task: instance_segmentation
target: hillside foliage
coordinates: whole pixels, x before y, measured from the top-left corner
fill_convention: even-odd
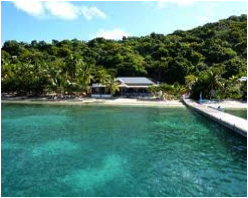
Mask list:
[[[228,98],[240,98],[245,90],[243,85],[238,83],[237,79],[242,76],[247,76],[247,15],[234,16],[187,31],[178,30],[172,33],[167,35],[152,33],[148,36],[136,37],[123,37],[123,39],[118,41],[101,38],[96,38],[87,42],[75,39],[58,41],[53,39],[51,43],[35,40],[30,43],[20,42],[13,40],[6,41],[1,49],[1,80],[2,92],[14,92],[25,95],[29,94],[38,95],[45,94],[51,92],[61,93],[82,92],[87,90],[88,85],[94,82],[109,83],[114,77],[121,76],[144,76],[164,84],[181,86],[187,88],[193,98],[198,98],[200,91],[205,98],[215,97]],[[215,90],[215,94],[210,94],[211,90]]]

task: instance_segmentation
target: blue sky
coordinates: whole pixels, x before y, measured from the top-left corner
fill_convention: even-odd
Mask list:
[[[1,43],[7,40],[15,40],[29,42],[33,40],[44,40],[49,42],[53,39],[59,40],[75,38],[86,41],[96,37],[103,37],[113,39],[119,39],[123,36],[144,36],[153,32],[166,34],[171,33],[176,30],[187,30],[209,22],[214,22],[232,15],[236,15],[247,14],[247,1],[185,1],[149,2],[103,2],[105,1],[98,2],[94,1],[90,2],[75,2],[71,1],[63,2],[53,2],[55,1],[44,2],[29,0],[20,0],[16,2],[1,2]]]

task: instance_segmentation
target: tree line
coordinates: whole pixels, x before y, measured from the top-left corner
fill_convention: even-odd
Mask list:
[[[54,40],[50,43],[44,41],[18,42],[14,40],[6,41],[1,48],[1,92],[16,93],[22,95],[39,95],[53,92],[60,93],[66,93],[87,92],[88,86],[94,82],[107,84],[111,87],[114,87],[113,79],[118,76],[145,76],[163,84],[166,87],[178,87],[190,92],[192,98],[198,98],[201,91],[204,98],[239,98],[246,95],[246,83],[241,83],[237,80],[242,76],[247,76],[247,15],[232,16],[227,19],[221,20],[215,23],[211,23],[186,31],[179,30],[167,35],[152,33],[150,35],[138,37],[124,37],[118,41],[101,38],[96,38],[87,42],[76,39],[59,41]]]

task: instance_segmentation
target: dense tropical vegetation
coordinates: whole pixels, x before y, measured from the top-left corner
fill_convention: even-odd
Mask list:
[[[35,40],[30,43],[20,42],[13,40],[5,42],[1,49],[1,92],[15,93],[23,95],[39,95],[53,92],[60,93],[78,93],[86,92],[89,85],[94,82],[105,83],[113,93],[117,88],[113,81],[114,77],[119,76],[145,76],[163,84],[157,88],[150,88],[153,90],[162,91],[167,93],[167,98],[173,95],[190,92],[192,98],[198,98],[201,91],[204,98],[237,98],[246,97],[246,82],[242,83],[237,80],[242,76],[247,76],[247,15],[240,16],[234,16],[187,31],[178,30],[171,34],[166,35],[153,33],[147,36],[137,37],[124,37],[119,41],[96,38],[87,42],[82,41],[77,39],[60,41],[54,40],[50,43]]]

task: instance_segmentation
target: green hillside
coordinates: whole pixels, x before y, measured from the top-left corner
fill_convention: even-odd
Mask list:
[[[172,33],[167,35],[152,33],[148,36],[136,37],[125,37],[119,41],[97,38],[87,42],[75,39],[59,41],[55,40],[50,43],[35,40],[30,43],[19,42],[15,41],[6,41],[2,47],[1,52],[1,78],[2,92],[16,92],[19,94],[41,94],[51,92],[63,93],[68,92],[81,92],[86,90],[88,85],[95,82],[109,83],[115,76],[145,76],[157,81],[185,89],[186,91],[190,91],[193,98],[197,98],[201,90],[205,98],[211,98],[210,90],[215,90],[215,94],[212,97],[218,98],[240,98],[246,89],[246,83],[241,84],[236,80],[242,76],[247,76],[247,15],[234,16],[187,31],[178,30]]]

